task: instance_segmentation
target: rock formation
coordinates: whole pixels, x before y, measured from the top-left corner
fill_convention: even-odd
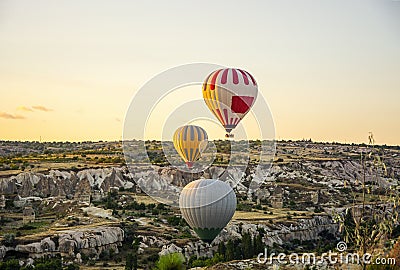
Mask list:
[[[63,257],[64,256],[75,258],[77,251],[84,254],[98,259],[101,252],[105,250],[114,250],[114,252],[118,253],[118,247],[122,245],[122,242],[124,238],[124,233],[122,229],[118,227],[98,227],[96,228],[75,230],[63,231],[59,233],[59,251]]]
[[[26,254],[26,257],[33,258],[39,258],[60,253],[61,256],[76,259],[82,255],[79,254],[84,254],[97,260],[102,251],[111,250],[118,254],[118,247],[120,247],[124,238],[124,233],[122,229],[118,227],[97,227],[95,228],[90,228],[61,231],[56,235],[42,239],[38,242],[34,242],[25,244],[20,244],[15,247],[0,246],[0,260],[5,257],[7,252],[14,250],[21,253]]]

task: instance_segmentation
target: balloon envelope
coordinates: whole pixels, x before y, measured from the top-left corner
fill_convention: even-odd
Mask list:
[[[258,87],[256,82],[252,75],[246,71],[240,69],[230,68],[220,69],[213,72],[207,77],[203,85],[203,97],[207,106],[223,126],[228,134],[235,128],[248,112],[251,108],[255,101],[258,93]]]
[[[190,169],[194,165],[192,164],[201,157],[201,153],[204,151],[207,146],[208,138],[206,131],[202,128],[198,126],[192,125],[186,125],[177,129],[174,134],[173,139],[173,143],[176,150],[181,157],[185,162]]]
[[[183,189],[180,196],[179,204],[182,215],[187,222],[202,240],[210,243],[230,221],[236,209],[236,196],[232,188],[227,183],[214,179],[201,179],[188,183]]]

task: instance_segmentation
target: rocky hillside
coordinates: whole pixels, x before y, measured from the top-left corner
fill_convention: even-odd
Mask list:
[[[138,166],[130,173],[126,167],[118,167],[94,169],[85,169],[78,172],[53,170],[46,174],[42,173],[25,172],[17,175],[0,179],[0,194],[17,194],[21,197],[54,197],[59,196],[72,198],[96,193],[103,198],[113,187],[126,189],[139,187],[146,192],[151,191],[156,195],[160,191],[171,201],[177,201],[180,189],[193,179],[218,177],[231,184],[237,193],[253,198],[265,199],[273,193],[276,186],[282,186],[286,194],[296,192],[311,190],[318,190],[325,194],[325,203],[338,206],[345,204],[345,199],[340,192],[346,185],[361,189],[362,167],[359,161],[351,159],[338,160],[313,160],[285,162],[276,163],[269,171],[256,170],[254,166],[248,167],[245,172],[238,168],[212,167],[201,173],[192,174],[181,172],[171,167],[142,167]],[[367,171],[366,180],[370,181],[377,180],[382,188],[399,185],[399,167],[391,167],[387,174],[377,178]]]
[[[83,194],[91,194],[92,190],[97,190],[104,194],[109,191],[111,187],[118,187],[130,188],[134,186],[133,182],[129,177],[125,169],[121,168],[103,168],[101,169],[88,169],[77,172],[52,170],[47,174],[40,173],[26,172],[7,178],[0,179],[0,193],[7,194],[17,194],[23,197],[30,197],[34,196],[39,197],[72,196]]]
[[[101,253],[106,250],[113,250],[113,252],[118,253],[118,247],[120,247],[124,238],[124,233],[122,229],[118,227],[104,227],[100,226],[95,228],[76,229],[72,230],[61,231],[56,234],[46,237],[38,241],[34,241],[32,242],[26,241],[15,246],[0,246],[0,260],[7,255],[6,253],[18,252],[20,257],[39,258],[59,253],[64,257],[80,259],[82,253],[91,258],[98,259]]]
[[[160,255],[175,252],[180,252],[184,254],[187,259],[194,255],[198,257],[212,257],[216,251],[220,242],[226,242],[230,239],[242,239],[243,233],[248,233],[254,238],[261,233],[264,246],[271,247],[275,244],[280,245],[295,240],[306,241],[319,239],[321,232],[329,233],[333,235],[338,235],[338,224],[332,222],[331,218],[327,216],[316,216],[310,219],[299,219],[293,222],[289,225],[281,224],[255,224],[247,222],[240,222],[234,221],[230,223],[210,245],[201,241],[193,242],[188,242],[182,245],[177,244],[160,237],[140,235],[142,239],[140,248],[142,252],[149,247],[162,247]]]

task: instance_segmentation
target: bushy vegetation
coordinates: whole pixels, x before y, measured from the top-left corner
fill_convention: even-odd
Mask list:
[[[138,251],[140,242],[138,238],[136,238],[133,242],[132,247],[132,251],[128,253],[126,260],[125,269],[128,270],[137,270],[138,268]]]
[[[255,257],[260,253],[264,252],[264,245],[262,241],[262,236],[263,232],[261,231],[256,237],[252,237],[250,233],[242,233],[242,239],[230,240],[226,243],[221,242],[218,246],[217,251],[212,258],[207,258],[203,257],[199,258],[195,256],[191,257],[188,263],[189,267],[199,267],[210,266],[222,262],[237,260],[247,259]]]
[[[3,262],[0,262],[0,270],[34,270],[32,269],[39,270],[79,270],[80,268],[78,265],[74,264],[63,265],[60,257],[56,257],[58,258],[47,258],[39,259],[35,260],[34,266],[31,265],[27,266],[20,266],[19,261],[15,259],[11,259]]]
[[[184,256],[180,253],[172,253],[165,255],[161,256],[156,264],[156,268],[154,269],[161,270],[183,270],[186,268],[185,265],[185,260]]]
[[[13,246],[15,243],[15,239],[16,235],[12,233],[7,233],[3,235],[3,240],[4,244],[8,245],[9,246]]]
[[[171,216],[167,217],[167,222],[172,226],[188,226],[188,225],[184,219],[178,216]]]

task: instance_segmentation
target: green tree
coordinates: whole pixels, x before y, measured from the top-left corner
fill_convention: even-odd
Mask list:
[[[235,259],[235,249],[234,244],[232,240],[228,240],[226,247],[225,259],[226,261],[230,261]]]
[[[258,255],[260,253],[264,252],[264,248],[265,248],[262,240],[262,236],[259,234],[255,237],[254,242],[254,255]]]
[[[135,269],[133,267],[133,255],[132,253],[128,253],[126,259],[125,270],[131,270]]]
[[[138,251],[140,243],[139,239],[137,238],[136,237],[132,245],[132,252],[127,254],[125,269],[128,270],[137,270],[138,268]]]
[[[226,259],[226,254],[225,256],[226,252],[226,247],[224,243],[225,242],[220,242],[218,246],[217,253],[218,253],[224,256],[224,259]]]
[[[252,258],[254,254],[252,237],[251,237],[250,233],[244,233],[242,236],[242,242],[243,256],[245,259]]]

